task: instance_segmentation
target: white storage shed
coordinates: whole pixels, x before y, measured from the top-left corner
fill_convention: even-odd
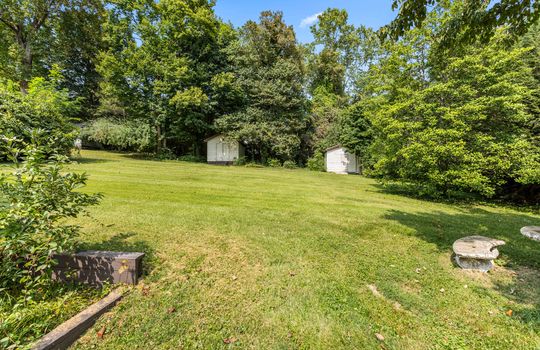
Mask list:
[[[357,156],[346,151],[343,147],[339,146],[335,146],[326,150],[325,163],[326,167],[326,171],[338,174],[360,174],[360,162]]]
[[[208,164],[223,165],[231,165],[236,160],[245,155],[245,150],[240,142],[236,141],[227,140],[224,134],[219,134],[206,139],[205,141],[207,144],[207,160]]]

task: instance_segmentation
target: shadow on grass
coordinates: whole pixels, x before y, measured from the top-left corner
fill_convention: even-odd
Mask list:
[[[123,153],[119,155],[124,158],[127,158],[135,160],[141,160],[159,162],[172,162],[170,161],[179,162],[183,162],[197,164],[207,164],[205,157],[200,158],[189,156],[190,155],[170,158],[171,157],[161,157],[155,154],[149,153]]]
[[[427,194],[425,190],[422,186],[415,184],[390,182],[392,183],[383,183],[379,182],[374,185],[378,192],[389,194],[402,196],[435,203],[455,204],[466,205],[484,203],[485,201],[482,197],[469,194],[459,193],[455,193],[453,198],[439,197],[436,198]]]
[[[540,225],[540,219],[536,216],[519,213],[512,214],[506,213],[495,213],[477,208],[467,208],[456,214],[451,214],[438,211],[414,214],[393,210],[386,215],[386,219],[396,221],[414,230],[413,234],[423,240],[436,245],[439,250],[451,254],[454,241],[465,236],[474,235],[481,235],[504,240],[507,244],[498,248],[502,255],[496,261],[512,273],[512,278],[509,280],[494,282],[494,288],[479,287],[477,293],[486,296],[495,293],[502,295],[509,301],[506,309],[513,309],[515,318],[522,322],[536,327],[540,326],[540,243],[530,240],[520,234],[520,228],[529,225]]]
[[[82,158],[76,157],[71,157],[71,161],[81,164],[96,164],[113,162],[113,160],[107,159],[96,158],[80,157]]]
[[[511,301],[505,308],[513,310],[513,317],[524,323],[529,324],[536,328],[540,327],[540,271],[529,268],[517,268],[511,282],[507,283],[501,282],[495,283],[496,290]]]
[[[149,153],[119,153],[120,157],[135,160],[153,161],[157,162],[161,162],[170,161],[171,159],[164,158],[160,158],[157,156],[153,154]]]
[[[450,197],[434,197],[429,195],[422,186],[417,184],[399,183],[378,183],[374,185],[378,192],[395,195],[398,195],[425,201],[436,203],[468,205],[477,205],[479,204],[489,206],[494,205],[512,208],[516,210],[538,210],[538,205],[540,205],[540,195],[533,196],[528,200],[514,198],[514,201],[510,198],[497,198],[488,200],[478,194],[474,194],[462,192],[453,192]]]
[[[396,221],[414,230],[414,235],[437,246],[439,250],[451,253],[453,243],[460,238],[472,235],[481,235],[504,240],[507,244],[499,249],[508,266],[524,266],[540,268],[540,243],[530,240],[520,234],[520,227],[540,224],[540,219],[532,215],[517,213],[513,214],[503,213],[495,213],[477,208],[464,208],[457,215],[439,211],[414,214],[393,210],[386,215],[385,219]]]
[[[154,249],[146,242],[141,240],[130,240],[130,238],[135,237],[137,233],[129,232],[119,233],[102,242],[94,243],[85,243],[80,246],[80,250],[99,250],[106,251],[129,252],[138,252],[146,254],[143,259],[143,276],[148,276],[156,266],[156,257]]]

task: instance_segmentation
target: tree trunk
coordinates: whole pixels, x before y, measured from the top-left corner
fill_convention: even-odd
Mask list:
[[[161,126],[158,124],[156,127],[156,152],[158,155],[161,151]]]
[[[22,73],[20,81],[20,88],[23,93],[27,94],[29,83],[32,77],[33,59],[33,55],[31,46],[29,42],[23,34],[21,30],[17,35],[17,40],[20,48],[22,52],[22,57],[21,61],[22,65]]]

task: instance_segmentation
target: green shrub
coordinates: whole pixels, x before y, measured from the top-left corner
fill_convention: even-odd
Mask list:
[[[153,160],[154,159],[161,160],[176,160],[177,158],[173,151],[168,148],[161,148],[159,152],[152,155]]]
[[[245,164],[245,167],[252,168],[263,168],[265,167],[261,164],[253,162],[248,162],[250,163]]]
[[[382,85],[379,91],[393,90],[393,93],[383,94],[367,101],[365,111],[371,123],[375,137],[368,150],[373,157],[373,165],[370,175],[387,180],[421,185],[428,196],[454,198],[465,193],[490,198],[501,196],[508,187],[528,187],[532,191],[540,185],[540,145],[532,127],[539,118],[534,112],[540,103],[535,82],[529,67],[524,60],[527,49],[508,49],[505,36],[495,37],[486,47],[478,46],[450,59],[435,72],[435,79],[420,90],[416,84],[408,84],[399,88]],[[407,70],[411,67],[394,68],[397,57],[393,57],[386,62],[390,66],[377,69],[378,72],[391,71],[399,72]],[[381,84],[391,81],[396,77],[375,76]]]
[[[267,164],[268,164],[269,167],[272,167],[277,168],[282,166],[282,165],[280,161],[281,160],[275,159],[269,159]]]
[[[27,94],[21,93],[17,83],[7,80],[0,80],[0,135],[7,136],[15,136],[26,143],[30,142],[33,130],[42,130],[38,135],[45,139],[39,141],[47,145],[47,155],[58,154],[68,155],[73,147],[73,143],[77,134],[77,130],[71,117],[75,114],[79,107],[78,101],[72,100],[66,90],[56,90],[55,85],[55,80],[47,80],[43,78],[35,78],[30,81]],[[0,160],[6,160],[7,154],[0,149]]]
[[[233,165],[238,166],[243,166],[247,164],[247,158],[244,156],[237,158],[233,163]]]
[[[314,156],[308,159],[307,164],[308,169],[312,171],[321,171],[321,172],[325,171],[325,165],[324,156],[320,153],[316,153]]]
[[[178,157],[177,160],[186,162],[199,163],[204,163],[206,162],[206,158],[201,156],[191,155],[185,155]]]
[[[85,185],[87,180],[86,175],[63,171],[63,165],[69,162],[66,156],[58,155],[47,158],[51,151],[46,145],[39,142],[46,137],[33,131],[31,145],[14,138],[3,138],[0,144],[8,156],[14,163],[14,170],[10,173],[3,172],[0,176],[0,196],[4,201],[4,205],[0,207],[0,295],[9,294],[24,302],[37,299],[51,282],[51,273],[54,262],[52,255],[73,249],[75,244],[75,239],[79,231],[79,227],[65,224],[65,219],[76,217],[83,212],[86,206],[98,204],[101,195],[83,193],[78,190]]]
[[[283,163],[283,168],[290,169],[295,169],[297,168],[297,164],[294,161],[288,160]]]
[[[155,149],[156,134],[155,129],[150,126],[147,122],[134,120],[128,121],[121,121],[102,118],[94,121],[89,124],[82,129],[81,134],[82,138],[87,141],[96,142],[108,148],[121,151],[147,152]]]

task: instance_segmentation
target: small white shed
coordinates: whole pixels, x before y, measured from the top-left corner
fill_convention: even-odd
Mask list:
[[[227,140],[224,134],[219,134],[206,139],[205,141],[207,144],[207,160],[208,164],[225,165],[231,165],[236,160],[245,155],[245,150],[239,141],[235,141]]]
[[[357,156],[346,151],[343,147],[339,146],[335,146],[326,150],[325,163],[326,167],[326,171],[338,174],[360,174],[360,162]]]

